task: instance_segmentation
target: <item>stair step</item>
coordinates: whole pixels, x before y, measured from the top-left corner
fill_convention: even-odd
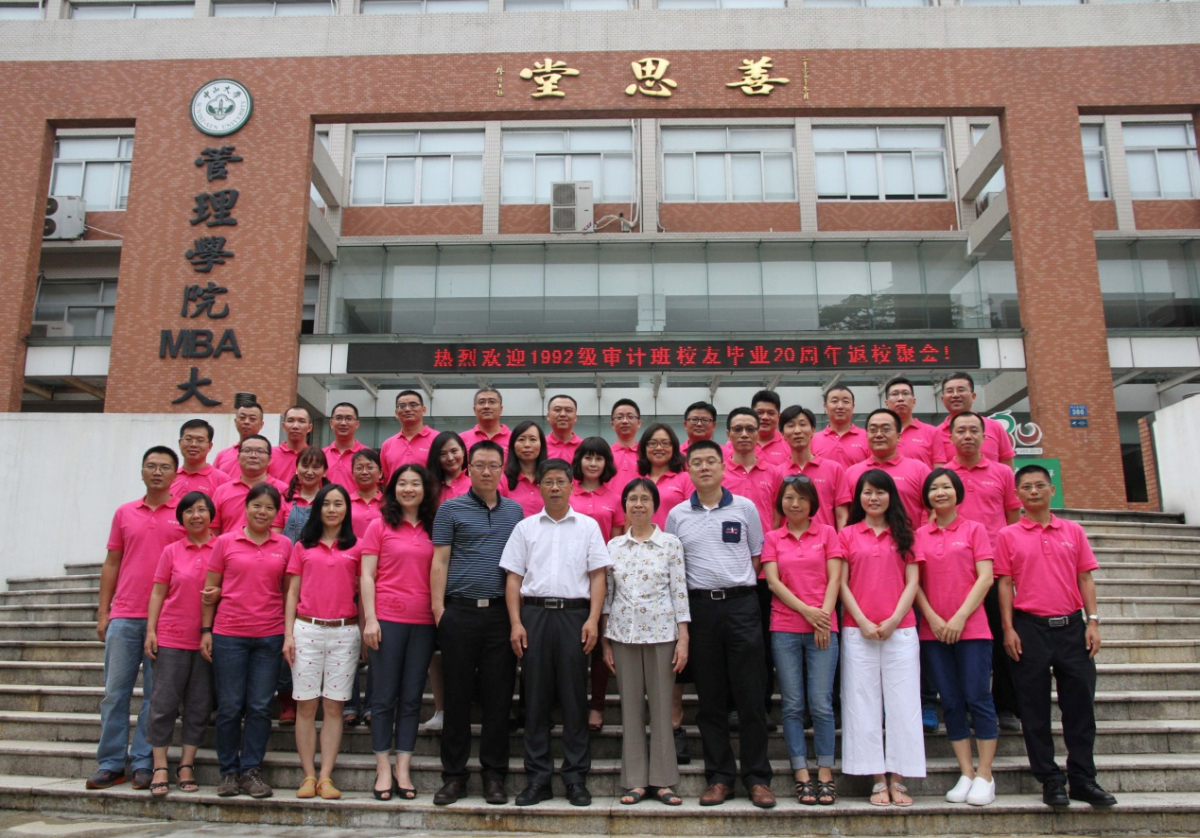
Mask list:
[[[67,564],[63,567],[66,575],[94,575],[98,576],[101,572],[103,564],[102,562],[92,562],[88,563]]]
[[[1176,547],[1155,546],[1135,547],[1092,546],[1098,562],[1102,567],[1112,564],[1118,564],[1128,561],[1142,563],[1176,563],[1191,564],[1196,562],[1198,555],[1196,549],[1180,549]]]
[[[95,619],[89,620],[77,620],[67,621],[33,621],[24,623],[16,622],[0,622],[0,641],[16,640],[82,642],[97,640]]]
[[[58,588],[15,590],[0,593],[0,606],[9,606],[24,607],[35,605],[86,604],[94,607],[98,600],[98,588],[72,587],[70,588]]]
[[[1101,614],[1107,616],[1138,617],[1200,617],[1200,598],[1167,596],[1148,597],[1144,596],[1097,596]]]
[[[1054,513],[1061,517],[1090,524],[1099,523],[1120,523],[1141,526],[1183,526],[1185,516],[1181,513],[1128,510],[1102,510],[1075,508],[1060,509]]]
[[[1124,574],[1116,575],[1120,568],[1112,567],[1109,574],[1097,575],[1096,580],[1098,595],[1118,595],[1124,598],[1141,598],[1152,599],[1158,597],[1167,597],[1200,599],[1200,581],[1185,579],[1140,579],[1130,577]]]
[[[1147,580],[1200,580],[1200,562],[1189,564],[1184,563],[1140,562],[1130,561],[1103,565],[1095,572],[1097,581],[1106,581],[1119,577],[1136,581]],[[1196,557],[1200,561],[1200,551]]]
[[[100,574],[77,574],[60,576],[11,578],[7,580],[8,590],[13,591],[39,589],[37,590],[71,588],[99,588]]]

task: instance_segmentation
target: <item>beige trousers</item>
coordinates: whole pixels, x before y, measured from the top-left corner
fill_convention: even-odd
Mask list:
[[[626,789],[675,786],[679,779],[671,722],[672,695],[675,678],[671,668],[676,642],[649,644],[628,644],[612,641],[612,647],[620,694],[623,731],[621,786]],[[650,711],[650,732],[648,749],[646,733],[646,712],[647,697]]]

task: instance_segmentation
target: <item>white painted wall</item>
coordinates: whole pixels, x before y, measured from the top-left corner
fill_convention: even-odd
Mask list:
[[[1153,430],[1163,511],[1184,514],[1187,524],[1200,523],[1200,449],[1196,444],[1196,431],[1200,426],[1200,397],[1188,399],[1158,411],[1154,415]]]
[[[113,511],[121,504],[145,494],[140,477],[140,459],[146,448],[161,444],[176,449],[180,424],[190,418],[187,414],[0,414],[0,470],[7,478],[0,486],[0,527],[6,536],[0,540],[0,579],[61,574],[65,565],[103,561]],[[238,438],[231,416],[206,417],[216,430],[213,453],[231,445]],[[274,442],[278,437],[279,415],[266,416],[264,434]]]

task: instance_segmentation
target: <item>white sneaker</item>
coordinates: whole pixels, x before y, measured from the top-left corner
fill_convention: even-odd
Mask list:
[[[438,711],[424,724],[426,731],[441,731],[443,728],[443,711]]]
[[[990,781],[982,779],[982,777],[976,776],[971,785],[969,791],[966,796],[966,802],[971,805],[976,806],[982,806],[990,804],[994,801],[996,796],[994,779]]]
[[[955,803],[962,803],[967,800],[968,794],[973,787],[973,779],[961,775],[956,784],[951,790],[946,793],[945,798],[948,802]]]

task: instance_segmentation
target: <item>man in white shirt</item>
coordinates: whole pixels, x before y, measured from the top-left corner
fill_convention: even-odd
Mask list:
[[[563,758],[561,773],[571,805],[585,806],[592,802],[585,780],[590,768],[590,744],[587,717],[589,655],[599,639],[598,626],[606,591],[605,569],[612,563],[598,525],[591,517],[576,513],[568,506],[572,490],[571,465],[564,460],[552,457],[538,466],[537,481],[545,505],[543,511],[520,522],[510,535],[499,565],[508,572],[506,598],[511,624],[511,640],[514,653],[522,660],[526,697],[525,764],[528,785],[516,798],[517,806],[532,805],[552,798],[551,781],[553,766],[550,743],[550,712],[557,694],[563,717]]]

